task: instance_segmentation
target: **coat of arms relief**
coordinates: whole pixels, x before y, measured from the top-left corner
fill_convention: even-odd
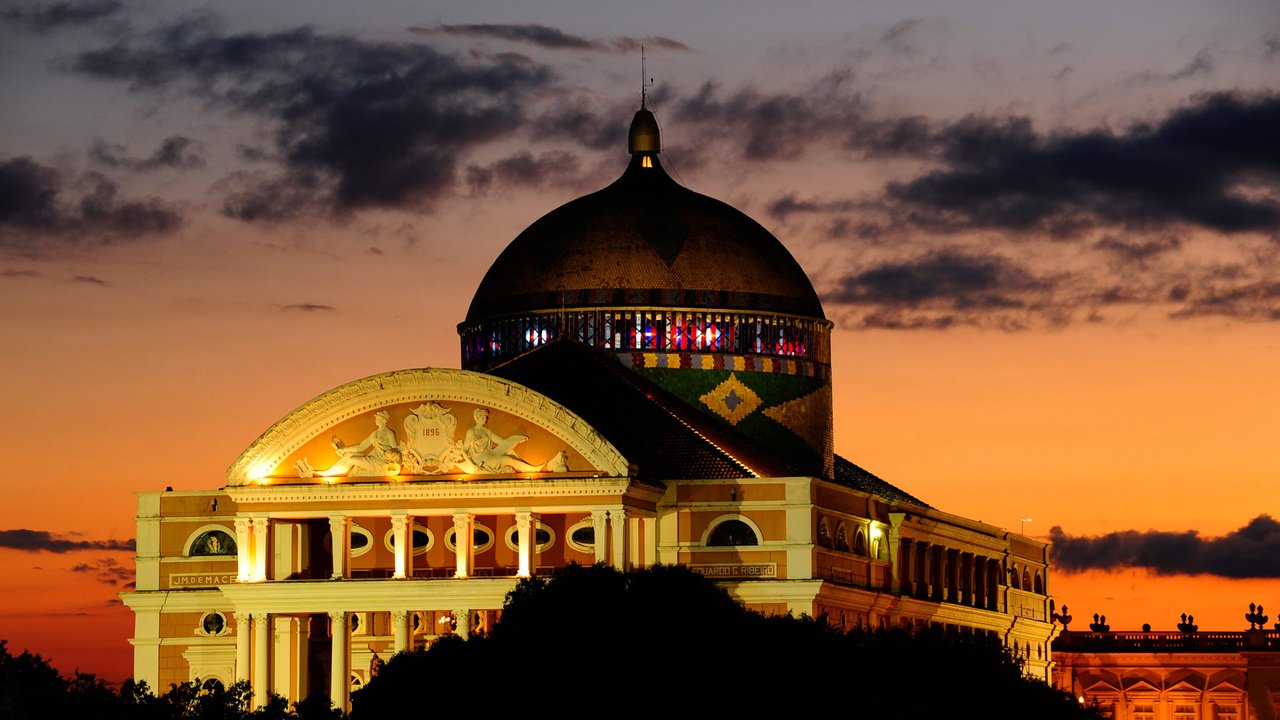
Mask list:
[[[521,472],[568,472],[568,453],[563,449],[541,464],[529,463],[517,454],[516,448],[529,437],[519,434],[503,437],[487,427],[490,411],[482,406],[473,412],[473,424],[459,440],[457,436],[458,421],[451,409],[431,401],[412,409],[403,422],[404,440],[390,427],[390,413],[384,409],[374,413],[375,429],[357,444],[347,444],[335,434],[330,443],[338,458],[325,470],[316,470],[305,456],[294,464],[300,478],[323,477],[372,477],[402,475],[433,475],[449,473],[486,474]]]

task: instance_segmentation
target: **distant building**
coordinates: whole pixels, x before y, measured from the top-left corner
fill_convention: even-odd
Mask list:
[[[1272,720],[1280,714],[1280,631],[1254,630],[1238,632],[1064,632],[1053,641],[1054,684],[1116,720]]]
[[[225,683],[248,678],[262,701],[268,689],[295,700],[319,692],[345,706],[349,690],[367,681],[375,658],[422,646],[443,633],[480,633],[495,623],[517,577],[549,573],[569,563],[604,563],[621,568],[678,562],[714,578],[746,606],[763,612],[823,615],[837,627],[941,627],[994,635],[1025,658],[1030,673],[1049,680],[1048,553],[1042,542],[935,509],[833,453],[830,323],[806,274],[778,240],[746,214],[676,184],[661,167],[659,126],[643,108],[631,123],[629,167],[613,185],[553,210],[518,236],[490,267],[460,328],[463,370],[413,368],[360,379],[321,394],[271,426],[233,463],[220,490],[139,493],[137,589],[123,598],[136,615],[134,676],[158,688],[195,678]],[[369,348],[413,338],[359,338]]]

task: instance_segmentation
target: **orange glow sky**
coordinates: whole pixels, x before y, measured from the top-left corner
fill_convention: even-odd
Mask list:
[[[0,4],[0,97],[0,240],[0,396],[3,406],[0,530],[30,529],[89,543],[133,538],[134,491],[221,487],[226,467],[267,427],[302,402],[354,378],[405,367],[458,367],[457,324],[488,264],[521,229],[553,207],[613,180],[625,163],[622,131],[636,102],[637,64],[630,40],[646,40],[667,169],[686,186],[739,206],[779,236],[810,274],[833,321],[837,451],[940,509],[1008,528],[1046,539],[1053,525],[1074,536],[1129,530],[1191,531],[1217,538],[1280,508],[1280,287],[1280,150],[1229,146],[1249,118],[1276,118],[1280,15],[1269,0],[1211,3],[816,3],[793,6],[634,4],[442,4],[414,10],[389,2],[356,7],[336,0],[300,7],[126,3],[71,24],[52,22],[33,4]],[[482,114],[410,136],[419,161],[360,176],[376,137],[337,132],[339,112],[374,113],[373,101],[342,108],[295,99],[309,121],[283,134],[285,93],[249,102],[227,92],[298,79],[286,53],[236,78],[146,64],[174,51],[152,30],[187,25],[212,42],[248,32],[281,44],[289,31],[310,24],[292,47],[318,75],[343,69],[344,58],[391,48],[455,63],[441,78],[487,78],[456,97],[432,80],[401,86],[386,104],[479,109],[506,120],[480,132]],[[133,564],[129,551],[24,549],[0,546],[0,638],[50,657],[59,667],[127,677],[132,616],[117,601]],[[1280,608],[1280,579],[1154,574],[1142,568],[1052,574],[1050,590],[1083,628],[1092,612],[1106,613],[1114,629],[1169,628],[1190,611],[1203,629],[1239,629],[1249,601]],[[1173,118],[1211,116],[1236,122],[1177,164],[1218,189],[1174,181],[1160,167],[1165,146],[1199,142],[1175,134]],[[947,171],[968,177],[945,192],[916,180]],[[1108,139],[1108,157],[1087,159],[1086,137]],[[1059,185],[1074,163],[1109,165]],[[1013,175],[1002,197],[981,194]],[[159,152],[172,137],[185,138],[172,155]]]

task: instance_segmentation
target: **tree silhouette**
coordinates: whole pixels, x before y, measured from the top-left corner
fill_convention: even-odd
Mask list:
[[[1097,716],[1062,693],[1023,676],[1020,663],[993,638],[929,631],[912,634],[896,630],[841,632],[819,619],[763,616],[746,610],[716,584],[680,566],[662,566],[624,574],[602,566],[569,567],[552,579],[525,579],[509,594],[501,620],[486,637],[444,637],[426,650],[395,655],[380,674],[353,695],[352,720],[398,717],[427,710],[435,714],[511,711],[531,718],[563,716],[571,707],[587,714],[633,717],[661,714],[758,717],[830,712],[833,707],[901,718],[934,717],[968,707],[988,718],[1076,718]]]

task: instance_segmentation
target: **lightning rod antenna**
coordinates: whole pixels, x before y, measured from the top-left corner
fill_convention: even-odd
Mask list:
[[[652,85],[653,79],[647,77],[646,61],[646,57],[643,43],[641,49],[642,70],[641,97],[642,100],[641,109],[646,109],[647,95],[648,90]]]

